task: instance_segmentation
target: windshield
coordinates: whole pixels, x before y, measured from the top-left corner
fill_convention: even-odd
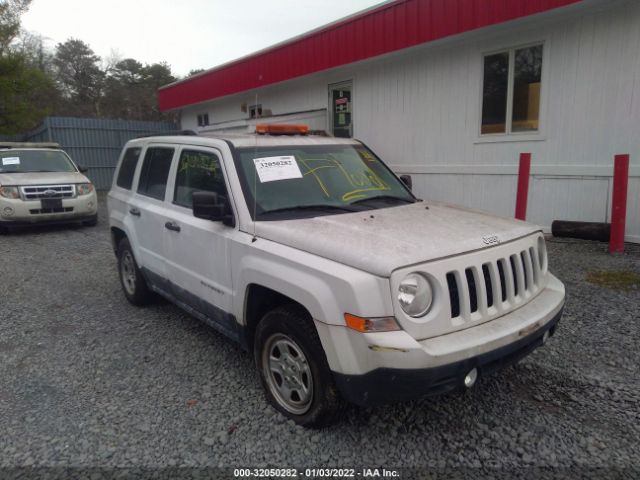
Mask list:
[[[236,165],[252,218],[260,220],[271,220],[340,213],[401,205],[417,201],[408,189],[372,152],[362,145],[315,145],[311,146],[295,146],[244,148],[237,150]],[[254,199],[256,199],[254,216]]]
[[[0,151],[0,173],[17,173],[40,172],[77,172],[76,168],[66,154],[61,151],[55,150],[20,150],[12,149],[10,150]]]

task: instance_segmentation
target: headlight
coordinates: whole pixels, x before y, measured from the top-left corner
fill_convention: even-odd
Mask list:
[[[78,195],[86,195],[91,193],[94,189],[93,185],[90,183],[84,183],[82,184],[77,184],[77,191]]]
[[[418,273],[411,273],[403,279],[399,286],[398,300],[403,311],[410,316],[415,318],[424,316],[428,311],[432,305],[433,295],[432,287],[427,279],[422,275]]]
[[[14,186],[0,186],[0,196],[7,198],[13,199],[17,199],[20,198],[18,187]]]

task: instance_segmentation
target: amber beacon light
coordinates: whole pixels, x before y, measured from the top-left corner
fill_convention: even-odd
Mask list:
[[[257,124],[256,127],[256,133],[260,134],[283,135],[297,135],[295,134],[306,135],[309,131],[309,126],[302,124]]]

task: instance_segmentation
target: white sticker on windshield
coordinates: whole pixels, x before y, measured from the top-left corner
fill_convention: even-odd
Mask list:
[[[302,178],[303,176],[296,161],[294,156],[278,156],[274,157],[255,158],[254,162],[257,173],[261,183],[287,179]]]
[[[7,158],[3,158],[2,161],[3,166],[10,165],[19,165],[20,163],[20,158],[18,157],[5,157]]]

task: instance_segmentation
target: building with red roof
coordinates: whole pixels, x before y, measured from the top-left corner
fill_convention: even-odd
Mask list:
[[[636,0],[398,0],[387,2],[305,34],[159,89],[160,109],[180,112],[182,128],[198,131],[252,131],[256,123],[303,123],[336,136],[353,136],[365,142],[399,174],[412,174],[415,193],[425,198],[466,205],[508,216],[514,215],[519,153],[532,153],[528,219],[548,229],[554,219],[609,222],[614,154],[631,154],[627,240],[640,242],[640,29],[640,3]]]

